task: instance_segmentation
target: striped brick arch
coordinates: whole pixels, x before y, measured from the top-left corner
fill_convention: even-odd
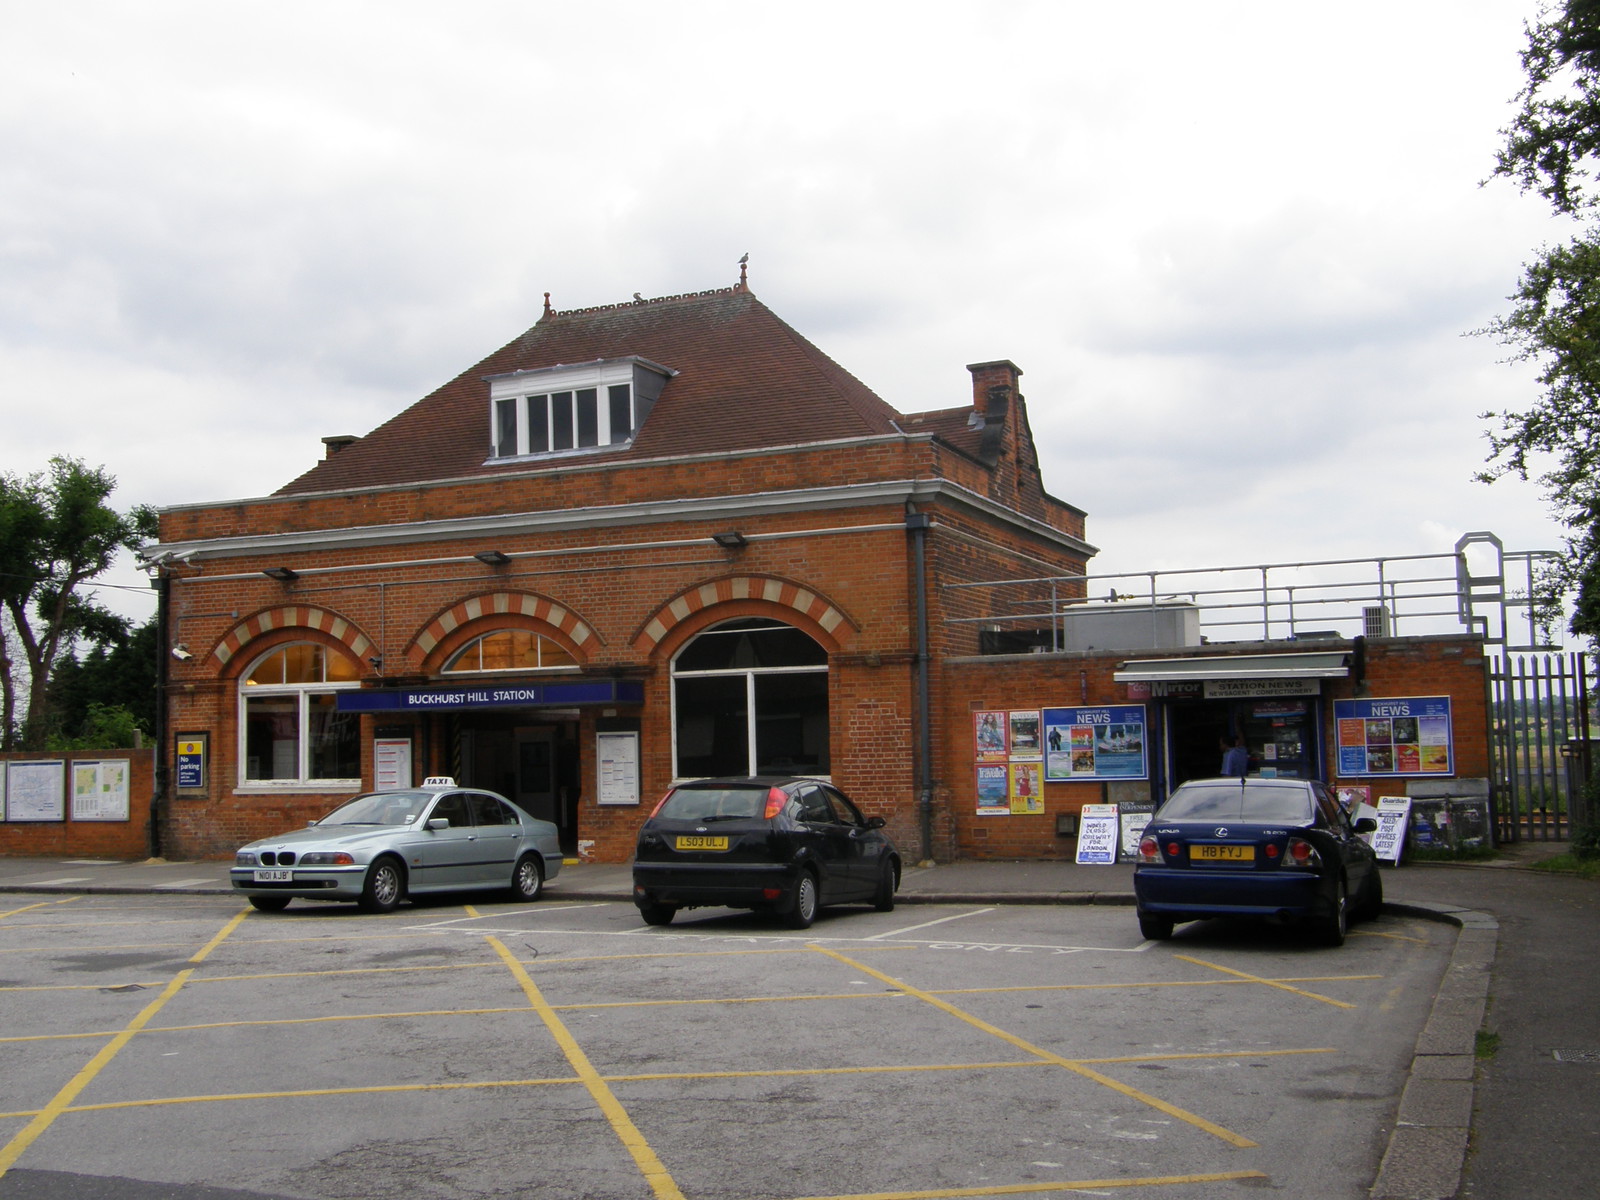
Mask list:
[[[541,621],[561,631],[577,646],[585,647],[597,637],[592,627],[565,608],[545,598],[529,594],[501,592],[474,597],[457,604],[432,620],[414,642],[424,656],[429,655],[450,634],[468,623],[499,615],[521,615]]]
[[[758,602],[787,608],[804,617],[838,641],[854,630],[842,612],[826,600],[809,590],[792,583],[770,577],[732,577],[707,583],[681,594],[656,612],[633,642],[636,649],[649,652],[665,640],[674,628],[700,611],[716,605]]]
[[[227,664],[242,647],[267,633],[289,629],[311,629],[325,634],[342,643],[359,659],[364,659],[376,651],[376,645],[355,626],[345,619],[320,608],[301,606],[285,606],[260,612],[242,622],[228,632],[213,651],[213,655],[220,664]]]

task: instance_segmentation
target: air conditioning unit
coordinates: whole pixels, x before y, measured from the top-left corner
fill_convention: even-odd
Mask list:
[[[1363,631],[1365,636],[1371,638],[1386,638],[1391,636],[1391,628],[1390,613],[1387,606],[1380,605],[1363,607]]]

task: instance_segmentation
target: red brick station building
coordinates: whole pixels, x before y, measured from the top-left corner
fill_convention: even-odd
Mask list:
[[[638,825],[675,778],[762,773],[828,775],[888,826],[910,859],[1070,857],[1075,816],[1086,802],[1156,803],[1182,778],[1216,771],[1218,729],[1236,728],[1267,770],[1340,781],[1349,705],[1390,697],[1444,698],[1447,743],[1396,722],[1394,755],[1422,754],[1436,776],[1488,776],[1484,652],[1478,637],[1360,638],[1317,643],[1124,644],[1114,651],[1017,644],[984,620],[999,595],[986,581],[1034,580],[1035,599],[1080,600],[1090,559],[1084,511],[1046,491],[1015,364],[1001,360],[970,365],[970,402],[929,412],[898,412],[759,302],[742,278],[731,288],[562,312],[549,306],[533,327],[363,437],[328,437],[317,465],[267,497],[170,507],[145,555],[160,592],[168,654],[152,842],[168,858],[224,857],[246,840],[299,826],[356,792],[446,775],[499,791],[560,826],[565,850],[603,861],[627,861]]]

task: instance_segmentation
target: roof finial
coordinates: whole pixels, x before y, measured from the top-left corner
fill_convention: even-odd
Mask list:
[[[543,313],[546,318],[554,313],[550,300],[551,292],[544,292],[544,307]]]
[[[749,258],[749,253],[745,252],[741,257],[738,264],[740,268],[739,288],[744,289],[747,285],[747,265]]]

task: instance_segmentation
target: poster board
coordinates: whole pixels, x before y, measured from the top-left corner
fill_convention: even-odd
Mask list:
[[[1451,698],[1447,696],[1388,698],[1333,701],[1337,737],[1338,775],[1342,778],[1370,776],[1445,776],[1453,773],[1453,746]]]
[[[1144,705],[1110,705],[1097,707],[1049,708],[1042,710],[1047,781],[1106,779],[1143,779],[1149,777],[1146,750],[1146,711]]]
[[[9,822],[65,822],[66,760],[50,760],[11,760],[5,775],[5,819]]]
[[[410,736],[402,738],[385,737],[373,739],[374,765],[374,790],[397,790],[411,787],[413,775],[413,745]]]
[[[1076,863],[1087,865],[1115,865],[1117,860],[1119,825],[1118,806],[1114,804],[1088,804],[1083,807],[1080,819]]]
[[[1377,804],[1378,829],[1373,835],[1372,845],[1379,860],[1398,864],[1403,850],[1412,802],[1409,797],[1379,797]]]
[[[598,792],[598,805],[638,805],[640,801],[640,734],[635,731],[609,731],[596,733]]]
[[[130,760],[78,761],[72,762],[71,817],[73,821],[113,821],[124,822],[130,820]]]

